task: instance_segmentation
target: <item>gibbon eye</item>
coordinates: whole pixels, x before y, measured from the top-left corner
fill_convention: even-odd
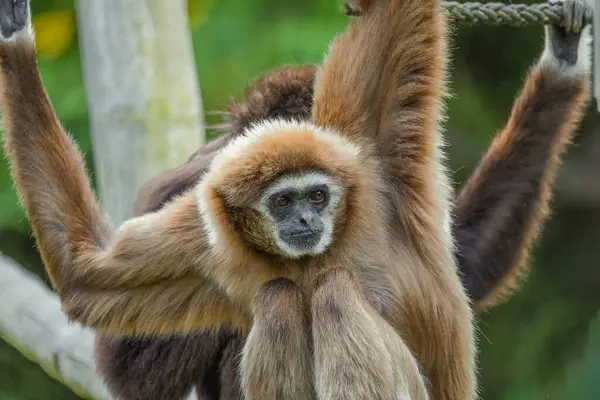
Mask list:
[[[309,197],[310,199],[310,201],[318,203],[322,202],[325,198],[325,193],[321,190],[318,190],[311,192]]]
[[[287,196],[279,196],[275,201],[275,205],[278,207],[283,207],[289,205],[291,201],[290,200]]]

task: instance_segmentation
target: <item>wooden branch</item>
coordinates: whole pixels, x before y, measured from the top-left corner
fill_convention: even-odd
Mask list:
[[[166,170],[181,165],[205,141],[203,114],[187,13],[187,2],[168,0],[77,0],[78,26],[90,117],[95,168],[103,207],[114,223],[118,224],[133,216],[133,205],[140,187],[151,178]]]
[[[94,331],[75,323],[70,323],[61,311],[59,298],[38,277],[26,271],[11,259],[0,255],[0,332],[5,340],[16,348],[26,357],[39,364],[49,375],[65,384],[81,397],[96,399],[112,399],[102,380],[96,373],[94,358]]]
[[[96,372],[94,352],[95,332],[91,329],[77,323],[69,322],[61,310],[60,301],[53,291],[37,276],[27,271],[11,259],[0,254],[0,336],[27,358],[38,364],[53,378],[61,382],[79,396],[86,399],[114,400],[100,376]],[[193,388],[185,400],[197,400],[196,392]]]

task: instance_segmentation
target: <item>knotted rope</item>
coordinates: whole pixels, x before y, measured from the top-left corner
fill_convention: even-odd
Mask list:
[[[557,2],[554,4],[543,3],[537,4],[530,4],[481,3],[473,2],[460,3],[455,1],[441,2],[441,7],[446,11],[454,22],[472,26],[478,25],[509,26],[521,27],[535,25],[546,25],[550,24],[563,25],[564,11],[562,2]],[[585,24],[592,23],[593,13],[591,8],[586,5],[584,14]],[[346,14],[350,16],[359,16],[361,12],[346,4]]]
[[[476,25],[509,26],[513,26],[520,27],[534,25],[546,25],[551,24],[562,25],[563,19],[563,7],[562,3],[551,4],[545,3],[527,5],[529,4],[480,3],[472,2],[462,3],[451,1],[446,2],[442,2],[441,6],[449,13],[449,17],[456,22],[466,25],[472,26]],[[585,23],[592,23],[592,9],[586,5],[585,14]]]

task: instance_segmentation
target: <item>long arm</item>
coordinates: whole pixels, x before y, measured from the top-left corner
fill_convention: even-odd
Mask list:
[[[447,53],[445,46],[445,25],[439,0],[356,0],[361,15],[334,42],[316,79],[313,118],[315,124],[331,128],[359,143],[372,144],[382,165],[382,176],[386,184],[386,210],[389,214],[390,253],[399,257],[389,267],[384,278],[398,285],[389,296],[394,300],[382,302],[382,314],[406,341],[430,383],[432,399],[472,399],[476,393],[475,354],[471,309],[456,270],[451,233],[449,180],[443,164],[442,139],[439,127],[442,117]]]
[[[323,64],[318,71],[315,86],[313,117],[315,123],[335,128],[346,135],[358,138],[369,136],[379,140],[381,145],[394,143],[398,136],[389,130],[399,130],[391,125],[401,124],[408,140],[424,140],[416,134],[423,131],[431,132],[437,124],[439,102],[442,91],[445,63],[443,28],[438,1],[434,0],[419,1],[375,0],[357,0],[356,5],[363,15],[352,21],[346,31],[335,39]]]
[[[455,236],[458,246],[457,253],[459,262],[463,267],[463,281],[478,308],[490,307],[507,295],[517,286],[526,271],[530,252],[548,215],[554,180],[561,158],[577,128],[589,99],[589,73],[590,69],[589,26],[584,33],[572,31],[573,27],[581,24],[582,12],[568,15],[565,28],[551,26],[546,28],[546,45],[542,57],[532,69],[514,105],[507,125],[495,138],[484,158],[459,195],[455,207]],[[574,0],[565,1],[565,8],[573,7]],[[574,9],[581,11],[582,6]]]
[[[219,392],[235,391],[239,386],[237,361],[237,355],[228,358],[221,354],[221,348],[226,345],[241,350],[245,338],[239,338],[227,329],[216,332],[190,333],[183,337],[167,338],[148,338],[100,335],[96,345],[96,355],[99,360],[99,370],[113,392],[126,400],[161,399],[166,397],[181,398],[199,381],[203,391],[210,391],[219,376],[227,378]],[[243,98],[233,102],[226,113],[230,120],[223,128],[227,132],[196,152],[186,164],[165,173],[150,181],[140,192],[136,206],[139,215],[157,211],[178,196],[187,192],[195,186],[207,170],[214,155],[254,122],[259,122],[272,117],[308,119],[312,105],[312,88],[315,66],[282,68],[262,76],[247,89]],[[152,385],[148,385],[147,376],[153,376]]]
[[[417,250],[425,254],[431,252],[431,233],[442,228],[449,232],[449,217],[446,207],[449,196],[446,182],[440,180],[437,164],[441,154],[438,148],[441,143],[438,130],[442,115],[446,68],[445,23],[438,0],[357,0],[353,6],[360,11],[361,16],[352,21],[346,31],[335,39],[317,75],[315,86],[313,122],[332,128],[358,141],[374,142],[383,160],[383,166],[391,189],[389,197],[397,214],[394,218],[403,229],[410,232],[410,239]]]
[[[332,269],[321,274],[315,281],[311,310],[312,316],[315,366],[316,390],[319,399],[330,399],[417,400],[428,400],[429,396],[417,361],[409,348],[400,336],[381,316],[372,306],[362,291],[361,286],[347,269]]]
[[[13,176],[25,207],[43,259],[53,284],[58,290],[65,312],[73,319],[101,329],[122,332],[169,332],[187,330],[229,322],[235,325],[244,324],[247,317],[237,312],[222,291],[209,279],[210,271],[217,263],[211,254],[198,211],[196,199],[191,195],[181,197],[159,212],[128,221],[113,233],[93,194],[80,152],[70,136],[63,130],[47,95],[37,68],[34,40],[28,1],[20,0],[14,2],[3,2],[0,8],[2,35],[0,42],[0,102],[2,106],[5,132],[5,146],[11,163]]]
[[[255,318],[240,356],[241,385],[245,400],[279,399],[302,400],[310,400],[315,399],[314,386],[313,356],[310,335],[310,327],[302,292],[294,283],[286,279],[278,279],[267,283],[259,288],[254,299],[253,310]]]

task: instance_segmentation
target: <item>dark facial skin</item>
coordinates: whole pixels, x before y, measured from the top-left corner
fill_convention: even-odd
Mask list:
[[[0,29],[4,38],[9,38],[13,33],[22,29],[27,22],[28,10],[27,1],[23,0],[0,0],[2,3],[0,14]]]
[[[584,27],[584,20],[585,8],[573,0],[566,0],[563,5],[564,13],[564,25],[568,28],[556,25],[549,25],[548,30],[551,46],[557,58],[564,61],[569,65],[575,65],[577,61],[578,47],[581,36],[581,31]]]
[[[565,31],[563,28],[556,26],[551,26],[549,29],[549,34],[553,51],[557,58],[564,61],[569,65],[574,65],[577,63],[578,49],[580,38],[580,33],[570,32]]]
[[[315,185],[306,188],[302,191],[291,188],[280,191],[272,195],[269,199],[269,204],[268,208],[271,215],[275,220],[279,237],[289,246],[298,249],[308,249],[318,244],[324,231],[323,211],[327,208],[330,199],[328,187],[325,185]]]

